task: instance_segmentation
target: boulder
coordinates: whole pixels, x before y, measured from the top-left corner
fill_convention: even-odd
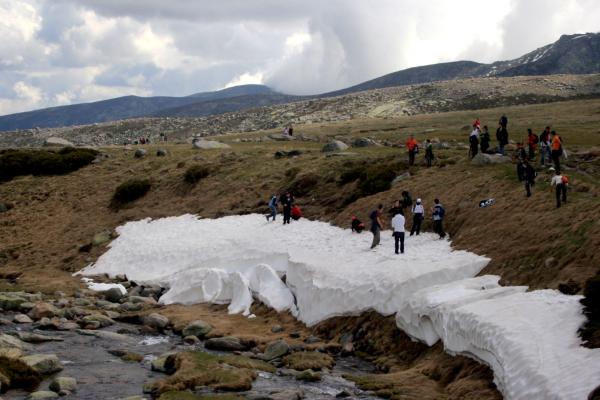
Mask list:
[[[290,347],[288,343],[283,340],[277,340],[272,342],[268,343],[263,354],[261,358],[266,361],[270,361],[276,358],[279,358],[284,356],[290,352]]]
[[[58,398],[59,396],[58,394],[52,391],[38,391],[31,393],[28,398],[28,400],[39,400],[53,398]]]
[[[41,375],[48,375],[57,372],[61,371],[63,368],[57,356],[53,354],[39,354],[35,355],[31,355],[20,358],[26,365],[36,372]]]
[[[77,387],[77,382],[75,378],[69,377],[57,377],[50,383],[49,388],[53,391],[58,393],[62,391],[75,392]]]
[[[200,341],[196,336],[190,335],[191,336],[186,336],[183,338],[183,342],[188,345],[195,345],[199,343]]]
[[[341,151],[345,150],[349,148],[349,146],[342,142],[338,140],[333,140],[328,143],[322,148],[322,152],[330,152]]]
[[[186,326],[182,331],[182,336],[186,337],[187,336],[195,336],[199,338],[204,338],[213,328],[211,325],[201,320],[195,320]]]
[[[356,138],[352,143],[352,147],[367,147],[379,145],[373,140],[368,138]]]
[[[13,322],[23,324],[28,323],[32,323],[33,321],[31,318],[24,314],[16,314],[13,319]]]
[[[136,149],[135,154],[134,152],[134,157],[137,158],[142,158],[146,156],[147,152],[145,149]]]
[[[49,147],[74,147],[73,143],[65,139],[58,137],[48,137],[44,142],[44,146]]]
[[[165,329],[169,324],[169,319],[166,317],[157,313],[153,313],[143,317],[142,320],[143,324],[150,327],[154,329],[161,330]]]
[[[208,339],[204,344],[205,348],[213,350],[228,351],[241,351],[248,350],[248,346],[242,343],[240,339],[236,337],[228,336]]]
[[[55,316],[57,312],[57,310],[52,304],[44,302],[36,303],[33,308],[29,312],[29,316],[34,320],[39,320],[42,318],[51,318]]]
[[[198,140],[193,143],[193,148],[196,149],[224,149],[229,148],[231,147],[227,144],[216,141],[204,140]]]
[[[168,155],[168,151],[165,149],[158,149],[156,153],[156,156],[159,157],[163,157]]]
[[[103,292],[102,293],[105,299],[110,302],[114,303],[118,303],[121,299],[123,295],[121,288],[117,287],[113,287]]]
[[[353,337],[352,333],[346,333],[341,336],[340,341],[342,355],[348,355],[353,353],[354,351]]]

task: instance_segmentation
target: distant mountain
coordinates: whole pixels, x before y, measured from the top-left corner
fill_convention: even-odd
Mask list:
[[[411,68],[395,72],[348,88],[319,95],[303,97],[281,94],[264,85],[243,85],[212,92],[203,92],[184,97],[145,97],[129,96],[97,102],[50,108],[0,117],[0,131],[87,124],[137,117],[156,116],[201,117],[251,108],[291,102],[312,97],[330,97],[368,90],[473,77],[502,77],[557,74],[581,74],[600,73],[600,33],[588,33],[573,35],[563,35],[555,43],[547,45],[513,60],[502,61],[486,64],[469,61],[458,61]]]
[[[37,127],[55,127],[96,123],[136,117],[154,115],[161,110],[178,109],[183,106],[194,103],[210,102],[206,109],[220,109],[217,105],[220,100],[229,103],[228,99],[241,96],[248,97],[255,95],[260,97],[273,96],[273,103],[269,103],[268,98],[262,100],[263,105],[275,104],[282,101],[281,96],[266,86],[260,85],[243,85],[212,92],[199,93],[184,97],[168,97],[164,96],[150,97],[127,96],[95,102],[55,107],[9,115],[0,117],[0,131],[6,131],[20,129],[29,129]],[[250,107],[253,103],[249,98],[244,101],[232,102],[240,107]],[[232,106],[222,108],[232,111],[239,110]],[[208,115],[204,113],[196,116]],[[196,109],[202,109],[198,105]]]
[[[368,90],[438,81],[451,80],[472,77],[549,75],[556,74],[581,74],[600,73],[600,33],[588,33],[577,35],[563,35],[555,43],[547,45],[513,60],[495,62],[491,64],[485,64],[468,61],[449,62],[411,68],[399,71],[344,89],[327,93],[320,96],[328,97]]]

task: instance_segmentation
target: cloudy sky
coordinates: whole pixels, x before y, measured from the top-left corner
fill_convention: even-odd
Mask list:
[[[310,94],[338,89],[407,67],[464,59],[486,62],[514,58],[558,39],[561,34],[600,31],[600,0],[590,0],[235,0],[0,0],[0,115],[45,107],[92,101],[131,94],[144,96],[159,95],[181,96],[246,83],[263,83],[285,93]]]

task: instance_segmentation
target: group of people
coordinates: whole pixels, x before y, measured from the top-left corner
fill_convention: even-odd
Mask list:
[[[293,127],[291,125],[284,127],[284,131],[283,134],[289,136],[293,136]]]
[[[302,216],[302,212],[299,206],[295,204],[295,200],[292,194],[288,190],[279,197],[275,194],[273,194],[268,203],[270,213],[266,215],[267,222],[271,220],[274,222],[276,219],[278,209],[278,205],[280,202],[282,206],[283,216],[283,224],[289,224],[292,219],[298,221]]]
[[[407,140],[405,144],[408,152],[409,160],[409,166],[413,166],[415,161],[415,156],[419,151],[419,147],[418,143],[412,134],[411,134]],[[433,149],[433,145],[429,139],[427,139],[425,145],[425,161],[427,167],[431,167],[432,163],[434,159]]]
[[[401,199],[396,201],[388,212],[391,223],[395,245],[395,254],[404,254],[405,230],[406,214],[411,211],[413,220],[410,232],[410,236],[419,235],[421,229],[422,223],[425,218],[425,209],[422,201],[419,197],[414,204],[412,199],[408,191],[403,191]],[[384,227],[383,204],[379,204],[378,207],[369,214],[371,222],[370,230],[373,235],[371,250],[380,244],[380,232]],[[440,238],[444,238],[446,234],[443,228],[443,219],[445,215],[445,211],[437,197],[431,210],[434,231],[438,234]],[[365,229],[365,225],[356,216],[352,216],[351,223],[351,228],[352,232],[360,233]]]
[[[494,150],[490,146],[490,136],[488,126],[484,125],[482,130],[480,119],[478,118],[473,122],[472,127],[473,128],[469,136],[469,153],[471,158],[475,157],[479,152],[488,154],[497,152],[498,154],[505,155],[505,146],[509,144],[508,125],[508,118],[504,114],[499,118],[498,127],[496,131],[496,137],[498,145]]]

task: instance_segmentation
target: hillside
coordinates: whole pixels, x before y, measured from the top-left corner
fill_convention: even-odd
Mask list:
[[[214,92],[206,92],[184,97],[144,97],[129,96],[97,102],[57,107],[15,114],[0,116],[0,131],[4,131],[89,124],[131,118],[154,116],[173,117],[202,117],[269,105],[294,102],[301,99],[328,98],[370,90],[468,78],[530,76],[564,74],[587,74],[600,73],[600,33],[590,33],[578,35],[563,35],[556,42],[537,49],[516,59],[486,64],[469,61],[461,61],[422,66],[399,71],[344,89],[313,96],[296,96],[278,93],[265,86],[259,85],[245,85]]]

